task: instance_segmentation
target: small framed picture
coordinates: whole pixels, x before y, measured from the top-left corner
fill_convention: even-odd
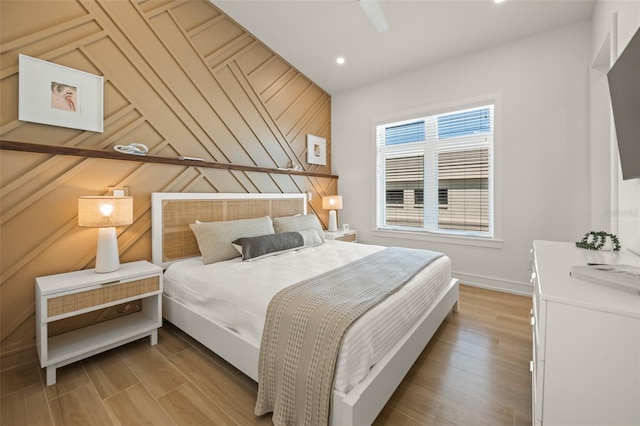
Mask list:
[[[311,164],[322,165],[326,165],[326,139],[318,136],[311,135],[307,135],[307,163]]]
[[[99,132],[103,132],[103,77],[70,68],[35,58],[19,54],[19,120],[44,124]]]

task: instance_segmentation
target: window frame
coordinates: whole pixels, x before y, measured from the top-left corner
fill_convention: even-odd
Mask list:
[[[500,92],[493,92],[488,94],[459,100],[453,100],[437,104],[427,105],[402,111],[393,112],[376,117],[372,120],[372,141],[371,145],[373,168],[375,172],[372,188],[372,235],[376,237],[409,239],[416,240],[498,248],[502,248],[502,206],[501,151],[502,105]],[[410,229],[399,227],[378,227],[378,217],[381,212],[381,206],[377,203],[378,189],[378,153],[376,127],[381,125],[404,122],[416,121],[424,117],[449,113],[482,106],[493,103],[493,147],[492,151],[493,161],[491,185],[493,193],[491,211],[493,218],[492,235],[479,235],[474,232],[462,231],[419,229]]]

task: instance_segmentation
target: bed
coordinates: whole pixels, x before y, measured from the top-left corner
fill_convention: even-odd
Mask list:
[[[204,266],[195,236],[190,227],[195,221],[210,222],[234,221],[267,216],[275,218],[307,214],[306,194],[245,194],[153,193],[152,198],[152,252],[153,262],[166,268],[164,280],[163,317],[190,335],[254,380],[258,382],[258,364],[262,326],[268,298],[281,288],[302,278],[316,275],[379,251],[383,247],[332,241],[302,250],[293,250],[253,262],[243,262],[240,257]],[[331,405],[331,423],[340,425],[369,424],[373,422],[407,372],[449,312],[457,310],[458,281],[450,278],[450,261],[443,255],[400,290],[357,320],[345,337],[337,363]],[[226,280],[246,280],[246,273],[253,274],[249,281],[262,281],[267,291],[262,299],[245,294],[214,297],[206,294],[211,285],[202,276],[220,276],[222,269]],[[413,316],[394,329],[397,338],[377,337],[383,333],[371,333],[366,330],[379,330],[394,322],[390,320],[399,306],[403,312],[411,311]],[[428,305],[407,309],[407,300],[417,299],[410,291],[428,291]],[[440,283],[429,290],[418,284],[425,281]],[[252,306],[240,310],[240,299]],[[278,271],[277,278],[268,271]]]

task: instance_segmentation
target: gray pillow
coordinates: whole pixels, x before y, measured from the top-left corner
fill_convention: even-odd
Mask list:
[[[253,237],[243,237],[232,242],[237,251],[242,254],[244,260],[253,260],[272,255],[280,254],[287,251],[318,245],[323,243],[320,232],[316,230],[306,230],[297,232],[288,232],[277,234],[272,234]]]
[[[234,249],[232,242],[237,239],[243,237],[250,237],[269,234],[274,234],[273,224],[270,217],[266,216],[258,218],[219,222],[207,222],[190,224],[198,243],[199,248],[205,264],[214,263],[235,258],[241,255]]]

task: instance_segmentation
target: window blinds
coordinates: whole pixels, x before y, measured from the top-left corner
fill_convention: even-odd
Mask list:
[[[488,231],[489,220],[488,215],[488,200],[489,156],[487,148],[479,148],[447,152],[443,151],[438,153],[438,193],[446,193],[447,202],[438,204],[438,229],[445,229],[479,231]]]
[[[393,226],[423,227],[424,222],[423,205],[420,199],[424,189],[424,155],[412,155],[399,157],[386,158],[385,165],[385,180],[387,204],[386,209],[386,223]]]

